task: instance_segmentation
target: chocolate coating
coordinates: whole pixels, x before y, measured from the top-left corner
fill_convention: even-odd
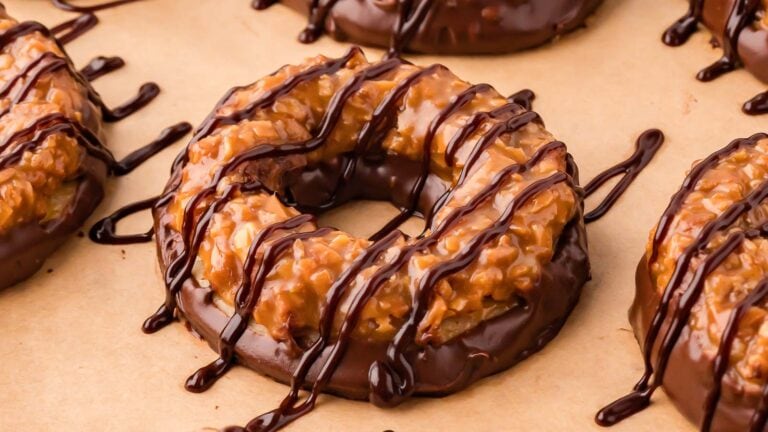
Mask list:
[[[581,27],[586,19],[603,0],[480,0],[436,1],[421,22],[414,22],[415,30],[400,47],[392,47],[393,36],[397,39],[398,1],[358,0],[339,0],[331,6],[324,23],[318,23],[335,39],[346,40],[367,45],[393,48],[397,51],[440,54],[491,54],[517,51],[541,45],[555,37]],[[311,15],[312,0],[283,0],[286,5],[306,15]]]

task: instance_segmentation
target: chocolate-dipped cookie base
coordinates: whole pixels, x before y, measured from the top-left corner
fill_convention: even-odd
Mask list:
[[[325,31],[336,39],[373,46],[388,47],[392,55],[406,51],[437,54],[490,54],[512,52],[537,46],[583,25],[586,18],[598,7],[602,0],[526,0],[522,1],[500,0],[421,1],[334,0],[319,3],[315,0],[282,0],[286,5],[309,17],[309,24],[299,37],[302,42],[313,42]],[[255,0],[253,4],[258,10],[277,2],[274,0]]]

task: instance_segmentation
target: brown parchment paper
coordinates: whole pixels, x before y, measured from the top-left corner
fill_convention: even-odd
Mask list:
[[[641,357],[625,316],[634,292],[633,272],[650,230],[692,163],[733,139],[767,129],[768,117],[749,118],[739,112],[740,103],[764,88],[746,72],[739,70],[707,85],[694,80],[695,72],[721,55],[709,46],[707,32],[700,32],[685,46],[674,49],[661,44],[660,35],[687,7],[682,0],[608,0],[585,29],[537,50],[498,57],[410,57],[417,63],[443,62],[468,81],[493,83],[502,93],[529,87],[537,92],[536,108],[551,131],[568,145],[581,169],[582,181],[630,154],[635,137],[647,127],[664,129],[669,141],[611,213],[588,229],[594,277],[562,333],[542,351],[511,370],[486,379],[459,394],[440,399],[417,399],[390,410],[328,396],[322,397],[318,409],[289,428],[298,431],[579,431],[602,430],[592,420],[597,409],[629,390],[641,371]],[[288,387],[237,366],[205,394],[186,393],[182,384],[189,374],[216,357],[209,347],[177,323],[150,337],[140,332],[141,321],[158,307],[164,295],[152,245],[107,247],[95,245],[85,238],[73,237],[33,279],[0,293],[0,431],[191,431],[242,423],[278,404]],[[164,90],[159,98],[138,114],[109,127],[109,145],[119,157],[154,138],[162,128],[183,119],[198,124],[228,87],[253,81],[282,65],[319,53],[338,56],[348,48],[327,38],[309,47],[295,41],[305,19],[280,5],[260,13],[250,9],[248,0],[150,0],[99,13],[101,25],[66,48],[80,66],[96,55],[121,55],[129,64],[123,69],[94,83],[107,102],[116,105],[132,95],[143,81],[156,80]],[[158,193],[166,182],[170,162],[185,143],[179,143],[125,178],[109,180],[109,194],[92,221],[122,205]],[[695,431],[659,391],[649,409],[611,429],[615,431]],[[332,214],[332,223],[356,233],[373,232],[386,218],[381,205],[362,205]],[[21,20],[34,19],[52,25],[74,16],[54,9],[46,0],[3,0],[11,14]],[[150,219],[144,215],[125,222],[125,230],[144,230]],[[366,50],[371,58],[378,58],[382,51]]]

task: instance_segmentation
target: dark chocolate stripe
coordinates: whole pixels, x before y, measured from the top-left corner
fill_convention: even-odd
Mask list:
[[[66,0],[51,0],[52,4],[58,8],[67,11],[74,12],[89,13],[107,9],[127,4],[136,2],[141,0],[117,0],[89,6],[78,6],[72,5],[70,1]]]
[[[324,30],[325,22],[329,13],[338,0],[312,0],[310,7],[310,11],[307,25],[297,39],[302,43],[311,43],[316,41],[322,34]]]
[[[289,93],[301,84],[324,75],[328,75],[336,72],[342,68],[353,58],[361,53],[360,47],[353,47],[341,58],[331,60],[319,65],[311,67],[289,78],[279,86],[269,91],[261,98],[253,102],[243,109],[225,116],[217,116],[215,111],[230,98],[222,99],[213,111],[196,131],[191,143],[194,143],[213,133],[215,129],[222,126],[233,125],[252,117],[258,110],[265,109],[270,106],[279,98]],[[230,90],[228,96],[232,95],[243,87],[237,87]]]
[[[757,95],[745,103],[742,108],[743,112],[750,115],[755,115],[768,114],[768,92],[764,92]]]
[[[702,16],[704,0],[689,0],[689,7],[688,11],[665,31],[662,39],[664,43],[670,46],[679,46],[687,42],[691,35],[698,30],[698,26]]]
[[[457,132],[450,140],[446,147],[445,154],[445,161],[448,166],[453,166],[455,162],[456,154],[460,148],[466,141],[473,134],[481,127],[484,122],[492,119],[496,119],[510,113],[517,115],[521,113],[522,107],[513,103],[509,103],[494,109],[488,112],[479,112],[473,115]]]
[[[536,97],[535,93],[529,89],[523,89],[511,95],[507,98],[508,102],[514,103],[523,107],[527,110],[532,110],[534,101]]]
[[[192,125],[186,122],[180,122],[180,123],[170,126],[163,130],[156,139],[144,146],[132,152],[119,161],[114,161],[111,165],[111,172],[117,176],[122,176],[131,172],[150,158],[171,145],[178,141],[189,133],[193,129]]]
[[[83,35],[96,26],[99,22],[98,18],[89,12],[80,16],[55,26],[49,30],[54,35],[63,46]],[[61,35],[60,33],[67,31]]]
[[[635,152],[626,160],[600,173],[584,187],[586,198],[590,196],[609,180],[620,175],[624,175],[618,183],[613,187],[602,201],[592,210],[585,214],[584,219],[587,224],[599,219],[607,213],[640,173],[651,161],[664,141],[664,135],[659,129],[651,129],[642,133],[635,143]]]
[[[393,88],[374,110],[370,120],[362,127],[354,147],[353,156],[344,161],[341,171],[341,175],[335,187],[336,191],[344,188],[354,175],[359,158],[370,152],[382,151],[380,149],[370,150],[375,144],[380,146],[389,130],[395,126],[397,118],[397,108],[407,92],[422,79],[433,74],[444,66],[438,65],[433,65],[426,68],[418,70],[401,81]],[[386,64],[393,62],[400,64],[399,59],[387,59],[380,64]],[[335,192],[327,206],[331,206],[333,201],[336,197]]]
[[[418,30],[426,21],[428,15],[433,9],[435,2],[430,0],[422,0],[418,5],[414,5],[414,0],[398,0],[398,12],[399,12],[391,39],[388,51],[386,56],[393,57],[398,56],[405,51]]]
[[[154,229],[150,228],[147,232],[138,234],[122,235],[117,235],[117,225],[119,221],[134,214],[150,209],[157,203],[159,196],[136,202],[120,208],[110,215],[102,219],[92,226],[89,232],[89,238],[96,243],[102,244],[117,245],[144,243],[151,242],[154,234]]]
[[[112,57],[98,56],[94,58],[83,68],[79,72],[85,79],[91,82],[101,77],[125,66],[125,62],[122,58],[114,56]]]
[[[497,139],[504,134],[516,132],[530,123],[534,121],[541,121],[539,116],[536,112],[527,111],[495,124],[479,139],[466,159],[459,178],[456,183],[456,187],[463,185],[472,169],[479,159],[480,155]]]

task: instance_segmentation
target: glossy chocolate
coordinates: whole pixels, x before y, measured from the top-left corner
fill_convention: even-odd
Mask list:
[[[635,152],[626,160],[602,172],[593,178],[584,188],[585,196],[589,197],[602,187],[607,181],[618,176],[623,175],[617,184],[609,191],[604,199],[592,210],[586,213],[584,217],[587,224],[599,219],[609,211],[644,168],[648,165],[664,142],[664,135],[659,129],[651,129],[642,133],[638,138],[635,144]]]
[[[585,20],[600,4],[602,0],[463,0],[452,2],[425,0],[395,0],[389,1],[367,0],[283,0],[281,3],[308,16],[308,26],[300,33],[299,40],[304,43],[315,41],[324,31],[336,39],[388,48],[390,57],[408,52],[443,54],[489,54],[511,52],[529,48],[545,43],[553,38],[582,26]],[[263,9],[279,2],[275,0],[254,0],[252,4],[255,9]]]

